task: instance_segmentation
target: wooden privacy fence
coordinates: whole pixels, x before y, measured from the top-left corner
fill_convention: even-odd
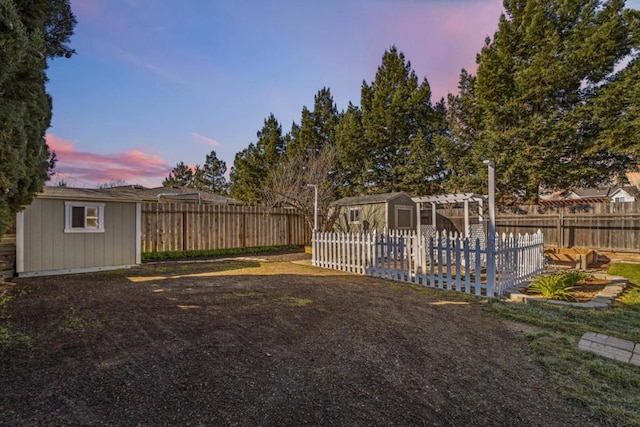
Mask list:
[[[640,202],[613,202],[607,203],[561,206],[552,206],[524,205],[501,209],[496,216],[496,232],[520,234],[533,233],[538,229],[543,231],[546,246],[586,248],[604,251],[640,252]],[[441,229],[464,231],[464,217],[462,208],[451,208],[447,209],[439,209],[437,213],[437,229]],[[424,223],[430,223],[430,211],[425,211]],[[471,222],[477,221],[477,215],[471,215]]]
[[[142,252],[189,251],[242,248],[268,246],[281,246],[304,245],[309,243],[311,233],[303,215],[294,209],[270,209],[259,207],[216,205],[206,205],[171,203],[142,203]]]
[[[488,239],[484,248],[481,239],[472,240],[444,232],[430,237],[413,232],[358,233],[314,232],[312,242],[313,248],[312,263],[316,266],[351,272],[403,282],[477,295],[503,296],[505,290],[544,271],[543,234],[539,231],[530,235],[496,235],[495,240]]]

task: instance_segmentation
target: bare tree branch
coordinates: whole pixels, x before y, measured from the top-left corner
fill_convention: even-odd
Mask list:
[[[336,218],[336,214],[330,211],[330,203],[334,200],[337,183],[335,177],[336,151],[334,146],[327,144],[319,152],[301,153],[290,154],[278,164],[268,177],[263,193],[263,199],[266,205],[272,207],[287,205],[297,208],[303,213],[309,225],[313,228],[314,218],[314,189],[306,184],[317,185],[318,193],[318,214],[321,230],[327,230],[331,229]]]

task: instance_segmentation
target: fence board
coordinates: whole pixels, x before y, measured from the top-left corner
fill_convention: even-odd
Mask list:
[[[640,201],[635,202],[620,202],[566,206],[544,207],[536,205],[525,205],[503,208],[498,211],[496,217],[496,229],[497,233],[534,234],[538,229],[543,232],[546,246],[569,247],[594,249],[604,251],[640,252]],[[445,208],[437,210],[436,221],[438,230],[452,230],[460,232],[464,231],[464,212],[462,208]],[[430,211],[424,210],[423,215],[423,224],[431,224]],[[470,210],[470,223],[479,222],[476,210]]]
[[[142,203],[142,253],[155,252],[203,250],[242,248],[261,246],[269,246],[304,245],[310,242],[311,233],[301,212],[289,209],[270,209],[255,207],[169,203]]]

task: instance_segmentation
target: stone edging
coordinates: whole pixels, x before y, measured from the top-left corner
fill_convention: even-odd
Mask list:
[[[604,287],[591,301],[585,302],[572,302],[548,299],[535,295],[529,295],[522,293],[531,282],[525,282],[512,291],[507,293],[507,297],[509,301],[526,303],[530,301],[546,302],[552,304],[583,308],[605,308],[611,305],[614,299],[621,294],[628,283],[627,279],[623,277],[597,273],[592,275],[595,278],[611,281],[612,282]]]
[[[592,352],[601,356],[628,363],[640,366],[640,343],[636,343],[602,334],[591,332],[586,332],[582,337],[578,344],[579,349]]]

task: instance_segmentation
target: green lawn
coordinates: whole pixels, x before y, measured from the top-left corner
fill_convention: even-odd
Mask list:
[[[607,425],[640,425],[640,367],[611,360],[577,349],[577,343],[584,332],[593,331],[640,343],[640,264],[614,264],[607,273],[628,278],[632,286],[610,309],[583,309],[540,303],[519,304],[492,300],[489,304],[490,309],[510,319],[536,326],[537,332],[528,335],[531,347],[538,361],[547,371],[553,385],[561,395],[587,408]]]

